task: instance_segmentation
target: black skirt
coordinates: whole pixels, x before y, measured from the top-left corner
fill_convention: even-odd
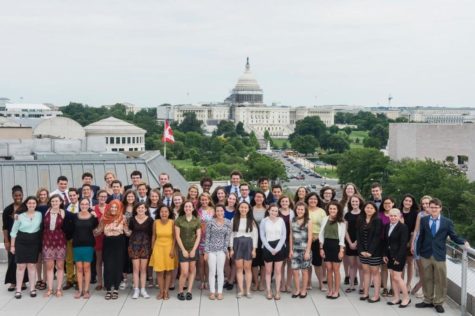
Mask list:
[[[406,263],[404,259],[402,262],[398,262],[398,264],[395,264],[394,262],[394,258],[390,257],[388,257],[388,261],[387,265],[388,269],[390,269],[397,272],[401,272],[404,270],[405,264]]]
[[[282,248],[274,255],[266,248],[265,247],[262,249],[262,253],[263,261],[266,262],[278,262],[282,261],[286,259],[286,248],[285,243]],[[279,240],[274,240],[276,241],[272,241],[268,242],[271,247],[275,248],[279,242]]]
[[[339,240],[337,239],[333,239],[325,238],[323,248],[325,255],[324,261],[327,262],[333,262],[338,263],[342,261],[338,258],[338,256],[340,249]]]
[[[322,266],[322,259],[320,255],[320,246],[319,239],[315,239],[317,240],[312,241],[311,247],[312,257],[312,265],[318,267]]]
[[[32,233],[27,233],[19,231],[16,238],[15,245],[15,260],[17,264],[33,263],[37,263],[39,254],[41,249],[41,236],[40,232]]]

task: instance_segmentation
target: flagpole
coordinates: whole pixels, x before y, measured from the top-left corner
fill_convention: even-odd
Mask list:
[[[167,143],[165,140],[164,145],[164,157],[166,161],[166,143]]]

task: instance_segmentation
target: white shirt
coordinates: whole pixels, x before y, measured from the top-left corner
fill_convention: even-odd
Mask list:
[[[284,220],[282,218],[278,217],[274,223],[268,216],[261,221],[260,226],[260,235],[263,247],[264,247],[270,251],[280,251],[285,243],[286,239],[286,229]],[[272,248],[268,242],[276,241],[279,241],[275,248]]]
[[[390,224],[389,231],[388,232],[388,236],[390,236],[392,232],[397,224],[397,223],[393,224]]]
[[[243,202],[244,201],[248,203],[251,203],[250,198],[248,195],[246,198],[242,197],[240,197],[240,202]]]
[[[79,206],[79,202],[75,203],[77,204],[69,204],[66,210],[71,213],[76,213],[80,211]],[[74,207],[74,212],[72,209],[73,205]]]
[[[70,202],[68,194],[68,189],[64,190],[66,191],[60,191],[58,188],[50,193],[50,197],[56,194],[60,195],[62,199],[65,204],[69,204]]]

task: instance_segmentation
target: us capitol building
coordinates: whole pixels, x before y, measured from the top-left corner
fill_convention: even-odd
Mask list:
[[[220,103],[192,105],[190,104],[157,106],[157,121],[163,121],[167,119],[175,121],[179,123],[184,120],[184,114],[190,112],[196,113],[197,119],[203,121],[205,130],[209,132],[213,132],[220,120],[229,120],[235,123],[242,122],[246,131],[255,133],[258,138],[263,138],[264,133],[267,129],[270,135],[275,138],[287,138],[294,130],[297,121],[301,120],[307,116],[319,116],[326,126],[330,126],[334,125],[334,109],[323,107],[304,107],[265,105],[263,99],[263,91],[251,71],[250,67],[249,58],[247,60],[244,73],[239,78],[230,96]]]

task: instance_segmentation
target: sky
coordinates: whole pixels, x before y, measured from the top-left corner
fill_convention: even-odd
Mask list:
[[[224,101],[244,70],[246,57],[250,57],[251,69],[264,92],[264,103],[284,105],[341,105],[386,106],[390,94],[393,106],[475,106],[472,92],[475,86],[475,2],[471,0],[333,0],[321,1],[241,0],[237,1],[219,0],[148,0],[82,1],[64,0],[20,1],[0,0],[0,97],[6,97],[16,102],[49,103],[61,106],[74,102],[97,106],[119,102],[128,102],[141,106],[154,106],[164,103],[176,104]]]

